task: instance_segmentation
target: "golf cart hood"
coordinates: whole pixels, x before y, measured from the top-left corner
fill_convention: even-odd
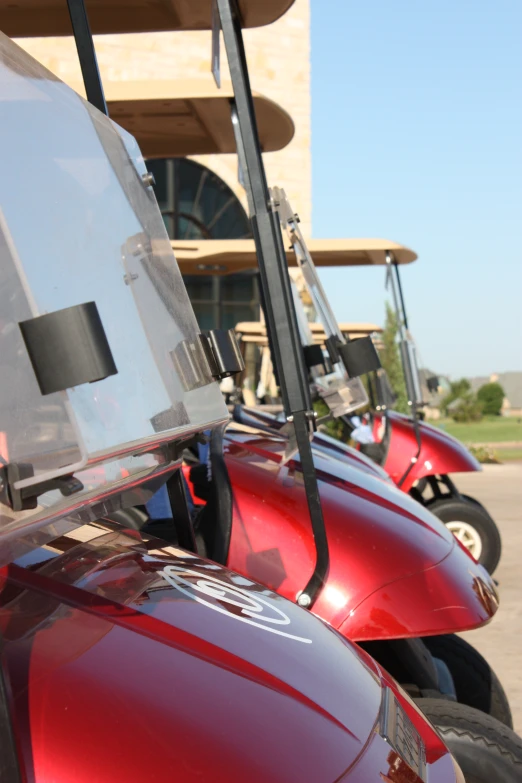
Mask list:
[[[66,536],[3,569],[0,620],[4,637],[4,653],[12,687],[14,718],[31,727],[32,756],[26,746],[24,761],[36,779],[75,779],[81,757],[82,780],[158,780],[177,769],[182,780],[317,781],[337,782],[363,753],[361,774],[356,771],[349,781],[376,781],[390,769],[385,763],[391,749],[375,731],[388,685],[395,688],[370,660],[313,616],[243,577],[175,548],[159,549],[160,541],[143,541],[138,534],[99,531],[100,537],[82,542]],[[434,749],[428,749],[429,760],[449,774],[452,767],[433,737]],[[260,752],[259,740],[270,752]]]
[[[481,471],[481,465],[477,460],[461,442],[447,433],[423,421],[418,422],[421,441],[421,450],[418,458],[402,487],[403,491],[408,491],[416,480],[431,475]],[[387,458],[384,466],[394,482],[398,483],[408,466],[410,459],[417,454],[417,445],[414,422],[410,417],[390,410],[387,414],[391,431],[390,445]]]
[[[314,456],[329,546],[330,564],[327,580],[314,606],[314,611],[353,640],[409,637],[457,631],[482,625],[490,620],[498,606],[494,584],[485,570],[474,561],[439,520],[409,496],[391,484],[324,453],[315,452]],[[279,436],[231,425],[226,432],[224,449],[234,497],[234,514],[228,566],[294,600],[309,578],[314,566],[315,551],[299,463],[294,458],[283,464],[287,441]]]
[[[324,433],[319,433],[314,434],[313,445],[314,449],[327,455],[334,459],[342,461],[346,460],[358,468],[388,483],[390,479],[386,471],[361,452]],[[332,464],[332,471],[334,469]]]
[[[313,451],[327,454],[334,458],[347,461],[359,468],[386,481],[390,480],[388,474],[372,460],[361,452],[322,432],[315,432],[312,443]],[[234,406],[234,418],[239,423],[262,430],[268,430],[276,435],[285,423],[277,419],[275,415],[266,411],[244,406]],[[335,470],[333,464],[331,470]]]

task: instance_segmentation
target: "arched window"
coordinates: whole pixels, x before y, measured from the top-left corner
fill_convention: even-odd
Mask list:
[[[177,159],[155,159],[147,162],[148,170],[154,175],[156,182],[155,188],[156,196],[170,239],[236,239],[252,237],[248,217],[241,203],[231,189],[214,172],[194,161],[183,158]]]
[[[252,237],[249,219],[241,203],[227,184],[211,170],[194,161],[183,158],[171,159],[155,159],[147,161],[147,168],[154,175],[156,196],[170,239],[239,239]],[[250,274],[219,276],[184,275],[185,284],[201,329],[220,328],[233,328],[239,321],[259,320],[259,294],[257,277]]]

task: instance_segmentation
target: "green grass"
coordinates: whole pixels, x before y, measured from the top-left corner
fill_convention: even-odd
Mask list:
[[[514,460],[522,461],[522,448],[500,448],[495,450],[495,452],[501,462],[516,461]]]
[[[465,443],[481,443],[518,442],[522,442],[522,420],[514,417],[502,417],[486,416],[480,422],[464,423],[457,423],[448,418],[432,423]]]

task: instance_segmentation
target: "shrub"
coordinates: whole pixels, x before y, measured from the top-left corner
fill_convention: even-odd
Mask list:
[[[468,449],[471,453],[480,463],[485,464],[501,464],[501,461],[498,457],[497,453],[491,448],[487,446],[480,446],[468,445]]]
[[[464,397],[462,397],[459,403],[451,412],[451,418],[456,422],[474,422],[479,421],[482,417],[482,402],[474,395],[468,394]]]
[[[468,380],[464,378],[457,381],[450,382],[450,390],[446,396],[442,400],[440,404],[441,411],[444,415],[448,414],[447,407],[454,401],[460,398],[464,398],[468,397],[471,391],[471,386]]]
[[[341,441],[347,441],[345,426],[341,420],[332,417],[322,424],[320,425],[320,429],[329,435]],[[319,418],[326,416],[330,413],[329,408],[323,400],[319,399],[313,402],[313,408]]]
[[[481,402],[483,406],[483,413],[486,415],[500,415],[505,394],[501,384],[494,382],[490,382],[480,387],[477,393],[477,397]]]

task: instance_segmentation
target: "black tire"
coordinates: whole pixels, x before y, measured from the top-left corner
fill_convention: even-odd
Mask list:
[[[497,676],[483,656],[470,644],[456,635],[443,635],[423,638],[424,643],[434,657],[440,659],[447,665],[454,682],[458,702],[472,707],[492,716],[510,728],[513,728],[512,714],[506,694]]]
[[[466,494],[460,493],[460,497],[468,502],[469,502],[477,506],[488,516],[490,516],[489,512],[487,510],[483,504],[478,500],[472,496],[470,496]]]
[[[493,718],[471,707],[464,705],[439,699],[419,699],[415,701],[421,710],[432,723],[462,769],[466,783],[522,783],[522,739],[510,729]]]
[[[501,539],[499,531],[494,521],[480,504],[457,498],[438,500],[429,504],[428,509],[446,525],[453,522],[463,522],[473,527],[480,538],[482,547],[479,560],[489,573],[493,574],[499,562],[501,554]]]

